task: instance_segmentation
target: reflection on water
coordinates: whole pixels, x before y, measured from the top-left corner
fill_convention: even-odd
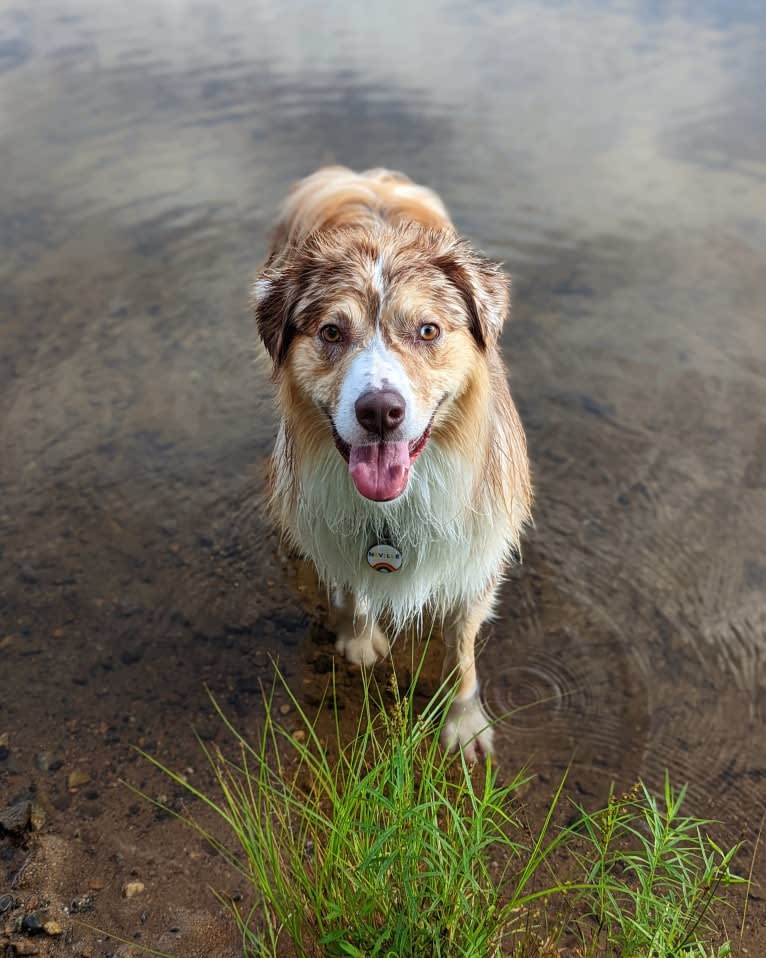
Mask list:
[[[0,419],[3,455],[0,465],[3,631],[37,644],[51,671],[37,676],[42,713],[63,722],[77,705],[55,691],[60,678],[132,643],[173,649],[176,683],[160,682],[155,705],[163,722],[163,701],[201,701],[196,686],[242,666],[230,636],[255,636],[296,660],[308,622],[253,501],[275,424],[267,384],[252,362],[254,329],[245,307],[247,276],[262,254],[276,205],[293,179],[326,162],[398,167],[441,191],[459,226],[514,274],[514,315],[504,339],[516,396],[528,429],[538,492],[537,527],[484,652],[485,696],[495,715],[522,708],[501,730],[501,754],[555,773],[571,760],[585,791],[611,779],[659,781],[665,765],[690,782],[699,809],[753,829],[763,808],[766,771],[766,185],[766,14],[758,3],[683,4],[564,2],[387,4],[235,2],[6,2],[0,5]],[[66,654],[43,640],[59,626],[68,631]],[[4,720],[21,722],[22,705],[10,700]]]

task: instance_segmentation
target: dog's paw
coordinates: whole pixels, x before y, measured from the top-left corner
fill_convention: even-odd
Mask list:
[[[335,646],[337,652],[342,653],[351,664],[367,668],[373,666],[378,660],[387,656],[390,650],[388,641],[380,629],[375,627],[371,634],[367,632],[361,636],[350,634],[338,633]]]
[[[486,758],[493,753],[493,745],[494,733],[477,694],[471,698],[463,701],[454,701],[449,708],[441,736],[442,746],[448,751],[462,750],[466,761],[470,763]]]

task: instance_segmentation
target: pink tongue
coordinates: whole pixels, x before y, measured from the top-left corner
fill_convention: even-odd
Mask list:
[[[370,500],[385,501],[393,499],[400,495],[406,487],[410,466],[409,443],[405,442],[371,444],[351,447],[349,459],[349,471],[351,477],[359,493]]]

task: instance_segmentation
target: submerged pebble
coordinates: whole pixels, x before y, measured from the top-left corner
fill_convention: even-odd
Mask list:
[[[67,777],[66,783],[68,789],[75,789],[91,781],[90,775],[86,772],[79,770],[73,770]]]
[[[29,826],[32,802],[27,799],[15,803],[0,811],[0,830],[4,830],[11,833],[19,833],[25,830]]]
[[[11,954],[27,956],[39,954],[39,949],[35,943],[28,941],[18,941],[11,944],[12,951]]]
[[[122,891],[123,897],[129,899],[134,897],[139,894],[143,893],[145,889],[145,885],[139,881],[133,881],[125,884]]]
[[[41,934],[44,930],[42,921],[38,915],[34,913],[28,913],[22,917],[20,930],[24,933],[30,935]]]

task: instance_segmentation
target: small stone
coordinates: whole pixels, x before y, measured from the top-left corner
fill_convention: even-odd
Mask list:
[[[279,707],[279,712],[283,717],[289,714],[291,710],[291,707],[287,702]]]
[[[67,776],[66,784],[68,789],[75,789],[91,781],[90,775],[87,773],[76,769]]]
[[[103,889],[104,885],[103,881],[99,879],[94,879],[88,882],[88,888],[94,891],[99,891]]]
[[[81,895],[74,899],[70,905],[69,911],[74,914],[81,913],[86,913],[94,910],[95,898],[91,895]]]
[[[42,801],[38,797],[31,803],[29,821],[31,828],[35,831],[39,831],[47,821],[48,815],[46,808]]]
[[[36,768],[42,772],[46,772],[50,769],[51,759],[50,753],[44,752],[36,754],[34,759]]]
[[[46,934],[53,937],[63,935],[63,928],[56,920],[50,920],[44,923],[43,928]]]
[[[142,882],[138,881],[129,882],[124,885],[122,891],[123,897],[129,899],[144,892],[145,886]]]
[[[13,896],[8,894],[0,896],[0,915],[2,915],[16,907],[17,902]]]
[[[306,733],[303,729],[299,729],[292,733],[293,739],[298,742],[303,742],[306,738]]]
[[[21,955],[26,956],[39,954],[39,949],[35,943],[28,941],[19,941],[12,943],[11,947],[16,955]]]
[[[0,831],[3,830],[13,833],[18,833],[22,832],[27,828],[30,819],[31,803],[29,800],[22,800],[0,811]]]
[[[23,916],[21,923],[21,931],[29,935],[34,935],[42,933],[43,929],[43,924],[38,915],[34,913],[30,913]]]

